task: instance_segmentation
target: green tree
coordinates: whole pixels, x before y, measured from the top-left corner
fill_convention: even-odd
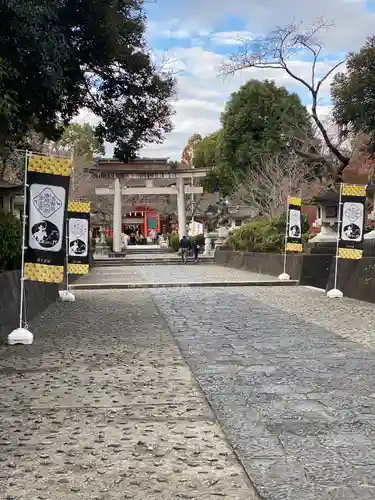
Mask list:
[[[75,158],[84,158],[89,161],[92,161],[95,156],[104,155],[105,151],[102,140],[99,139],[95,134],[95,130],[89,123],[79,124],[75,123],[69,125],[66,128],[59,142],[64,147],[66,147],[73,151]]]
[[[194,161],[194,166],[197,168],[207,168],[215,166],[218,155],[218,151],[221,131],[217,131],[203,138],[197,145],[195,150]]]
[[[194,166],[198,168],[207,168],[212,169],[202,181],[203,189],[209,192],[221,192],[224,197],[230,195],[235,188],[234,182],[234,178],[230,169],[224,169],[221,154],[221,149],[222,131],[220,130],[205,137],[197,146],[194,161]]]
[[[342,128],[343,135],[351,133],[362,133],[367,135],[369,139],[368,147],[371,153],[375,153],[375,37],[367,39],[365,44],[358,53],[350,53],[347,58],[347,73],[338,73],[335,77],[331,87],[332,99],[334,107],[333,114],[335,120]]]
[[[115,154],[123,160],[131,159],[144,144],[161,141],[165,133],[170,131],[172,110],[169,99],[174,94],[175,80],[171,75],[157,70],[148,51],[145,36],[145,14],[142,0],[12,0],[0,0],[0,17],[2,24],[0,39],[0,55],[2,66],[0,73],[0,86],[1,94],[11,100],[12,107],[0,105],[0,134],[4,148],[12,146],[23,138],[30,129],[34,129],[48,139],[54,141],[60,138],[65,127],[83,106],[101,118],[95,132],[101,141],[116,143]]]
[[[211,191],[219,191],[225,196],[230,196],[243,182],[249,172],[260,172],[265,159],[275,154],[280,160],[279,165],[288,165],[288,157],[308,139],[308,148],[311,152],[317,148],[313,133],[310,115],[296,94],[289,93],[284,87],[277,87],[274,82],[251,80],[234,93],[229,100],[221,117],[222,126],[221,130],[204,138],[197,148],[196,155],[196,166],[214,166],[204,182],[205,188]]]
[[[283,87],[277,87],[273,81],[250,80],[231,96],[221,117],[222,129],[222,135],[220,153],[222,161],[232,169],[241,172],[245,172],[250,169],[257,169],[263,155],[278,154],[284,150],[287,155],[289,150],[293,150],[299,134],[311,132],[311,122],[307,109],[302,104],[297,94],[290,93]]]

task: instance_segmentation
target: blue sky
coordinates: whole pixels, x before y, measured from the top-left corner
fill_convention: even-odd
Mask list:
[[[308,23],[320,16],[335,23],[335,27],[324,35],[326,50],[320,69],[322,73],[349,51],[356,50],[364,43],[365,37],[375,34],[375,0],[272,0],[163,0],[157,0],[146,4],[148,16],[148,39],[151,48],[159,60],[164,59],[177,71],[179,98],[174,104],[176,115],[174,119],[175,128],[162,145],[150,145],[142,153],[155,156],[168,156],[178,160],[190,135],[196,132],[205,135],[219,128],[219,115],[231,94],[250,78],[270,78],[299,94],[306,105],[310,104],[309,96],[303,87],[287,78],[280,70],[253,70],[249,73],[236,75],[223,80],[217,77],[217,66],[229,53],[237,50],[239,39],[266,34],[278,24],[283,25],[294,20]],[[300,75],[308,77],[310,66],[302,56],[297,60],[290,61],[294,69]],[[329,113],[329,84],[323,89],[319,103],[322,118]]]
[[[217,77],[217,67],[229,54],[238,50],[239,40],[264,35],[278,25],[282,26],[293,21],[309,23],[318,17],[334,22],[335,27],[324,34],[325,53],[318,70],[324,73],[348,52],[358,50],[368,36],[375,35],[375,0],[289,0],[145,0],[148,17],[148,43],[159,64],[163,61],[177,73],[179,99],[173,103],[175,109],[174,128],[162,145],[150,145],[142,151],[142,155],[179,159],[189,137],[197,132],[204,136],[218,129],[220,114],[231,94],[250,78],[273,79],[280,85],[284,85],[291,91],[298,92],[303,102],[308,106],[310,102],[309,95],[301,85],[289,79],[282,71],[257,69],[222,79]],[[289,62],[297,74],[308,79],[312,68],[302,55]],[[322,90],[319,102],[321,117],[329,115],[329,82]],[[91,120],[83,111],[80,121]]]

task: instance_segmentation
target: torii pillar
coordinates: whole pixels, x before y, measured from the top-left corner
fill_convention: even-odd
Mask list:
[[[184,178],[177,178],[177,196],[178,218],[178,226],[179,236],[180,240],[183,236],[187,236],[186,218],[185,201],[185,193]]]
[[[120,179],[116,176],[114,184],[114,197],[113,220],[113,249],[114,253],[120,253],[122,249],[122,243],[121,239],[122,229],[122,199]]]

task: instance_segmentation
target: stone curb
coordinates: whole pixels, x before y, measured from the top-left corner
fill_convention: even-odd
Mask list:
[[[231,281],[221,282],[217,281],[197,282],[193,282],[177,283],[173,282],[147,283],[136,282],[130,283],[86,283],[71,285],[68,287],[73,290],[96,290],[131,289],[163,288],[203,287],[240,287],[263,286],[294,286],[298,285],[298,281],[294,280],[285,281],[273,280],[265,280],[263,281]]]

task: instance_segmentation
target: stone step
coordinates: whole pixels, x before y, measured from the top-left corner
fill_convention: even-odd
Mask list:
[[[164,248],[148,248],[146,244],[145,246],[141,247],[133,248],[130,246],[126,247],[126,253],[131,254],[140,254],[138,253],[146,254],[144,253],[151,254],[166,254],[173,253],[173,251],[170,247]]]

